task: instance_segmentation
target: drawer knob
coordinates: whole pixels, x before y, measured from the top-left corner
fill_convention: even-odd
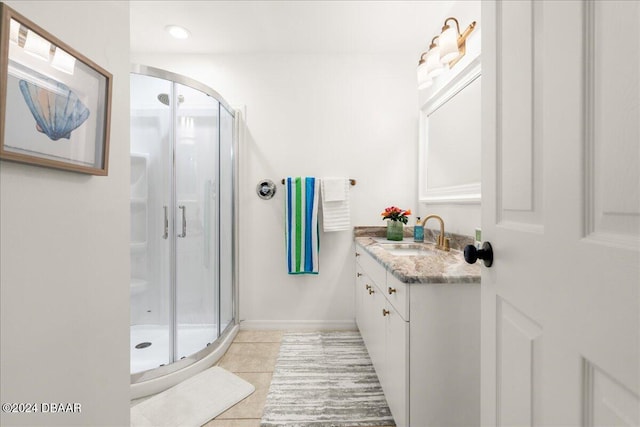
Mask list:
[[[371,295],[375,293],[375,291],[371,288],[369,288],[369,295]]]
[[[357,277],[361,277],[363,274],[359,272],[357,273]]]
[[[356,252],[355,251],[355,256],[358,257],[360,256],[360,253]]]
[[[386,316],[390,314],[390,311],[385,309],[382,309],[382,312],[383,316]]]
[[[367,284],[366,283],[365,287],[368,291],[369,290],[372,288],[371,285]]]
[[[388,287],[388,294],[391,295],[394,293],[396,293],[396,289],[391,287]]]

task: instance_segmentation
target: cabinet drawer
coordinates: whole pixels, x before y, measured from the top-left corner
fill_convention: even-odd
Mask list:
[[[364,270],[375,283],[378,287],[383,288],[386,282],[386,271],[384,267],[378,262],[363,248],[359,245],[356,245],[356,261]]]
[[[386,286],[384,288],[385,297],[398,312],[405,321],[410,321],[409,298],[410,287],[389,273],[387,276]]]

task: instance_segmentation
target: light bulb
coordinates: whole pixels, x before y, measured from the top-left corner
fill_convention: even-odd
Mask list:
[[[431,48],[427,54],[426,61],[425,66],[426,64],[426,69],[429,77],[433,78],[439,75],[443,72],[443,67],[440,61],[440,48],[436,45],[435,47]]]
[[[52,61],[51,65],[55,68],[66,73],[73,75],[76,59],[72,56],[63,50],[58,47],[56,47]]]
[[[43,59],[47,61],[49,60],[51,45],[49,42],[31,30],[28,30],[24,47],[25,51],[36,57]]]
[[[444,64],[448,63],[457,58],[459,54],[457,40],[458,37],[456,29],[452,26],[447,25],[443,30],[439,38],[440,56],[440,62]]]
[[[10,25],[10,41],[16,44],[20,43],[19,42],[19,37],[20,27],[21,25],[16,21],[12,19],[11,18]]]

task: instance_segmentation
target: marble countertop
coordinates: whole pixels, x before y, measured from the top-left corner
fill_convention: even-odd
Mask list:
[[[383,237],[361,236],[356,235],[355,242],[361,246],[381,264],[394,276],[404,283],[480,283],[480,268],[479,263],[473,264],[467,264],[464,259],[462,251],[453,248],[448,252],[436,249],[434,243],[416,243],[410,238],[397,242],[390,241]],[[395,255],[389,251],[408,245],[412,249],[425,250],[424,255]]]

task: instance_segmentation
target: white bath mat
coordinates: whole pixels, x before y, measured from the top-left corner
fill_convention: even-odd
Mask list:
[[[150,398],[131,408],[131,427],[185,427],[190,426],[199,427],[248,396],[255,391],[255,387],[251,384],[237,376],[219,367],[212,367],[155,396]]]

